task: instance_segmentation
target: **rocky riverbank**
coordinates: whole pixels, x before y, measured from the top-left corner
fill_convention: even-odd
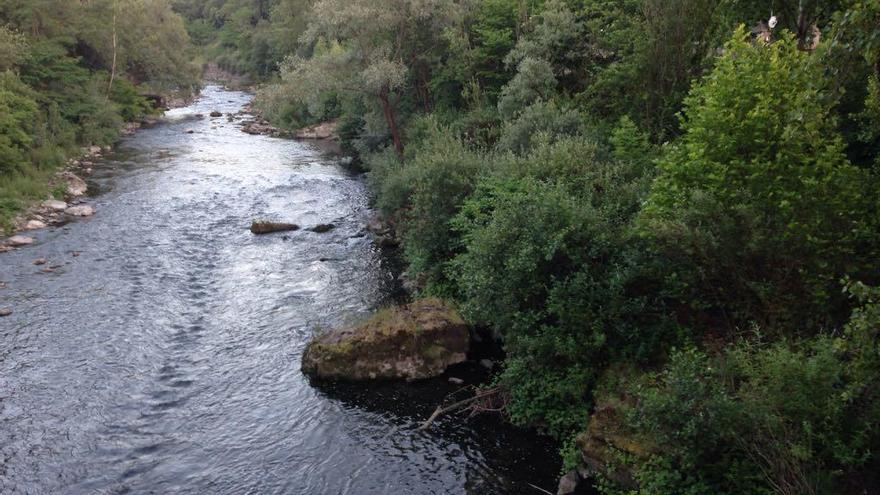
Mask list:
[[[43,201],[32,204],[14,219],[10,237],[0,242],[0,253],[31,244],[35,241],[28,232],[66,223],[73,217],[91,217],[95,212],[94,207],[88,204],[85,198],[89,188],[83,178],[90,175],[95,161],[111,150],[109,146],[92,146],[84,149],[80,157],[69,160],[66,167],[54,174],[48,186],[53,195]],[[127,124],[122,134],[133,133],[140,125],[136,123]]]

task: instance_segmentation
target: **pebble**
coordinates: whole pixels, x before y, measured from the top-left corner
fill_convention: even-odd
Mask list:
[[[47,263],[49,261],[44,257],[40,257],[42,258],[38,258],[35,260],[33,262],[34,265],[43,265]]]
[[[12,310],[8,308],[4,308],[0,309],[0,317],[4,317],[9,316],[12,314]]]

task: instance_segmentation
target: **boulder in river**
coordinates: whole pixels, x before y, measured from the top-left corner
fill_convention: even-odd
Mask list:
[[[223,116],[223,113],[215,110],[210,113],[210,117],[219,117]]]
[[[417,300],[407,305],[383,309],[362,323],[349,327],[329,331],[318,335],[310,341],[302,358],[302,372],[316,377],[349,380],[394,379],[417,380],[441,375],[449,365],[465,362],[469,344],[469,329],[458,313],[444,301],[434,298]]]
[[[67,208],[65,211],[68,215],[80,217],[88,217],[94,215],[95,211],[93,207],[88,205],[79,205]]]
[[[313,232],[318,233],[324,233],[329,231],[335,228],[335,225],[331,224],[319,224],[309,229]]]
[[[0,317],[4,317],[9,316],[12,314],[12,310],[7,308],[0,308]]]
[[[8,246],[18,247],[32,244],[34,241],[34,239],[27,236],[18,235],[10,237],[7,241]]]
[[[266,234],[275,232],[290,231],[298,230],[300,226],[289,223],[275,222],[259,220],[254,220],[249,230],[254,234]]]

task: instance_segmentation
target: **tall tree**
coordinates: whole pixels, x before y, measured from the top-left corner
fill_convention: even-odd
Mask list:
[[[317,101],[322,94],[328,91],[359,94],[372,98],[379,104],[395,148],[399,152],[403,152],[403,140],[399,126],[397,105],[424,53],[419,50],[425,37],[430,37],[439,44],[444,30],[453,25],[460,16],[460,5],[446,0],[320,0],[313,6],[313,17],[302,39],[304,43],[316,46],[315,55],[308,59],[296,56],[287,59],[282,68],[282,76],[296,96],[307,101]]]

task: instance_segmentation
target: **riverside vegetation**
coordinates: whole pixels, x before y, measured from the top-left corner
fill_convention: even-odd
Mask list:
[[[558,439],[567,472],[593,477],[598,491],[611,494],[872,493],[880,488],[880,180],[880,0],[479,0],[176,0],[174,5],[203,56],[264,81],[255,106],[275,125],[292,129],[334,119],[343,148],[361,158],[386,221],[395,227],[420,295],[454,300],[469,323],[491,331],[502,342],[507,357],[492,387],[505,391],[504,414],[514,423],[538,427]],[[41,164],[41,141],[24,139],[31,114],[51,117],[67,99],[32,105],[43,88],[27,76],[29,69],[47,77],[75,73],[103,88],[109,76],[76,50],[90,38],[70,33],[41,59],[33,59],[45,22],[32,16],[4,30],[0,45],[22,55],[5,63],[6,97],[19,111],[3,113],[2,144]],[[91,118],[68,125],[69,140],[93,141]]]
[[[75,2],[56,0],[1,0],[0,5],[0,230],[11,228],[11,220],[31,201],[45,198],[50,192],[61,198],[63,191],[47,191],[51,176],[68,158],[81,154],[80,147],[110,145],[118,138],[122,124],[153,112],[153,104],[142,95],[179,93],[185,95],[195,90],[199,81],[199,71],[182,18],[173,11],[168,0],[94,0]]]

